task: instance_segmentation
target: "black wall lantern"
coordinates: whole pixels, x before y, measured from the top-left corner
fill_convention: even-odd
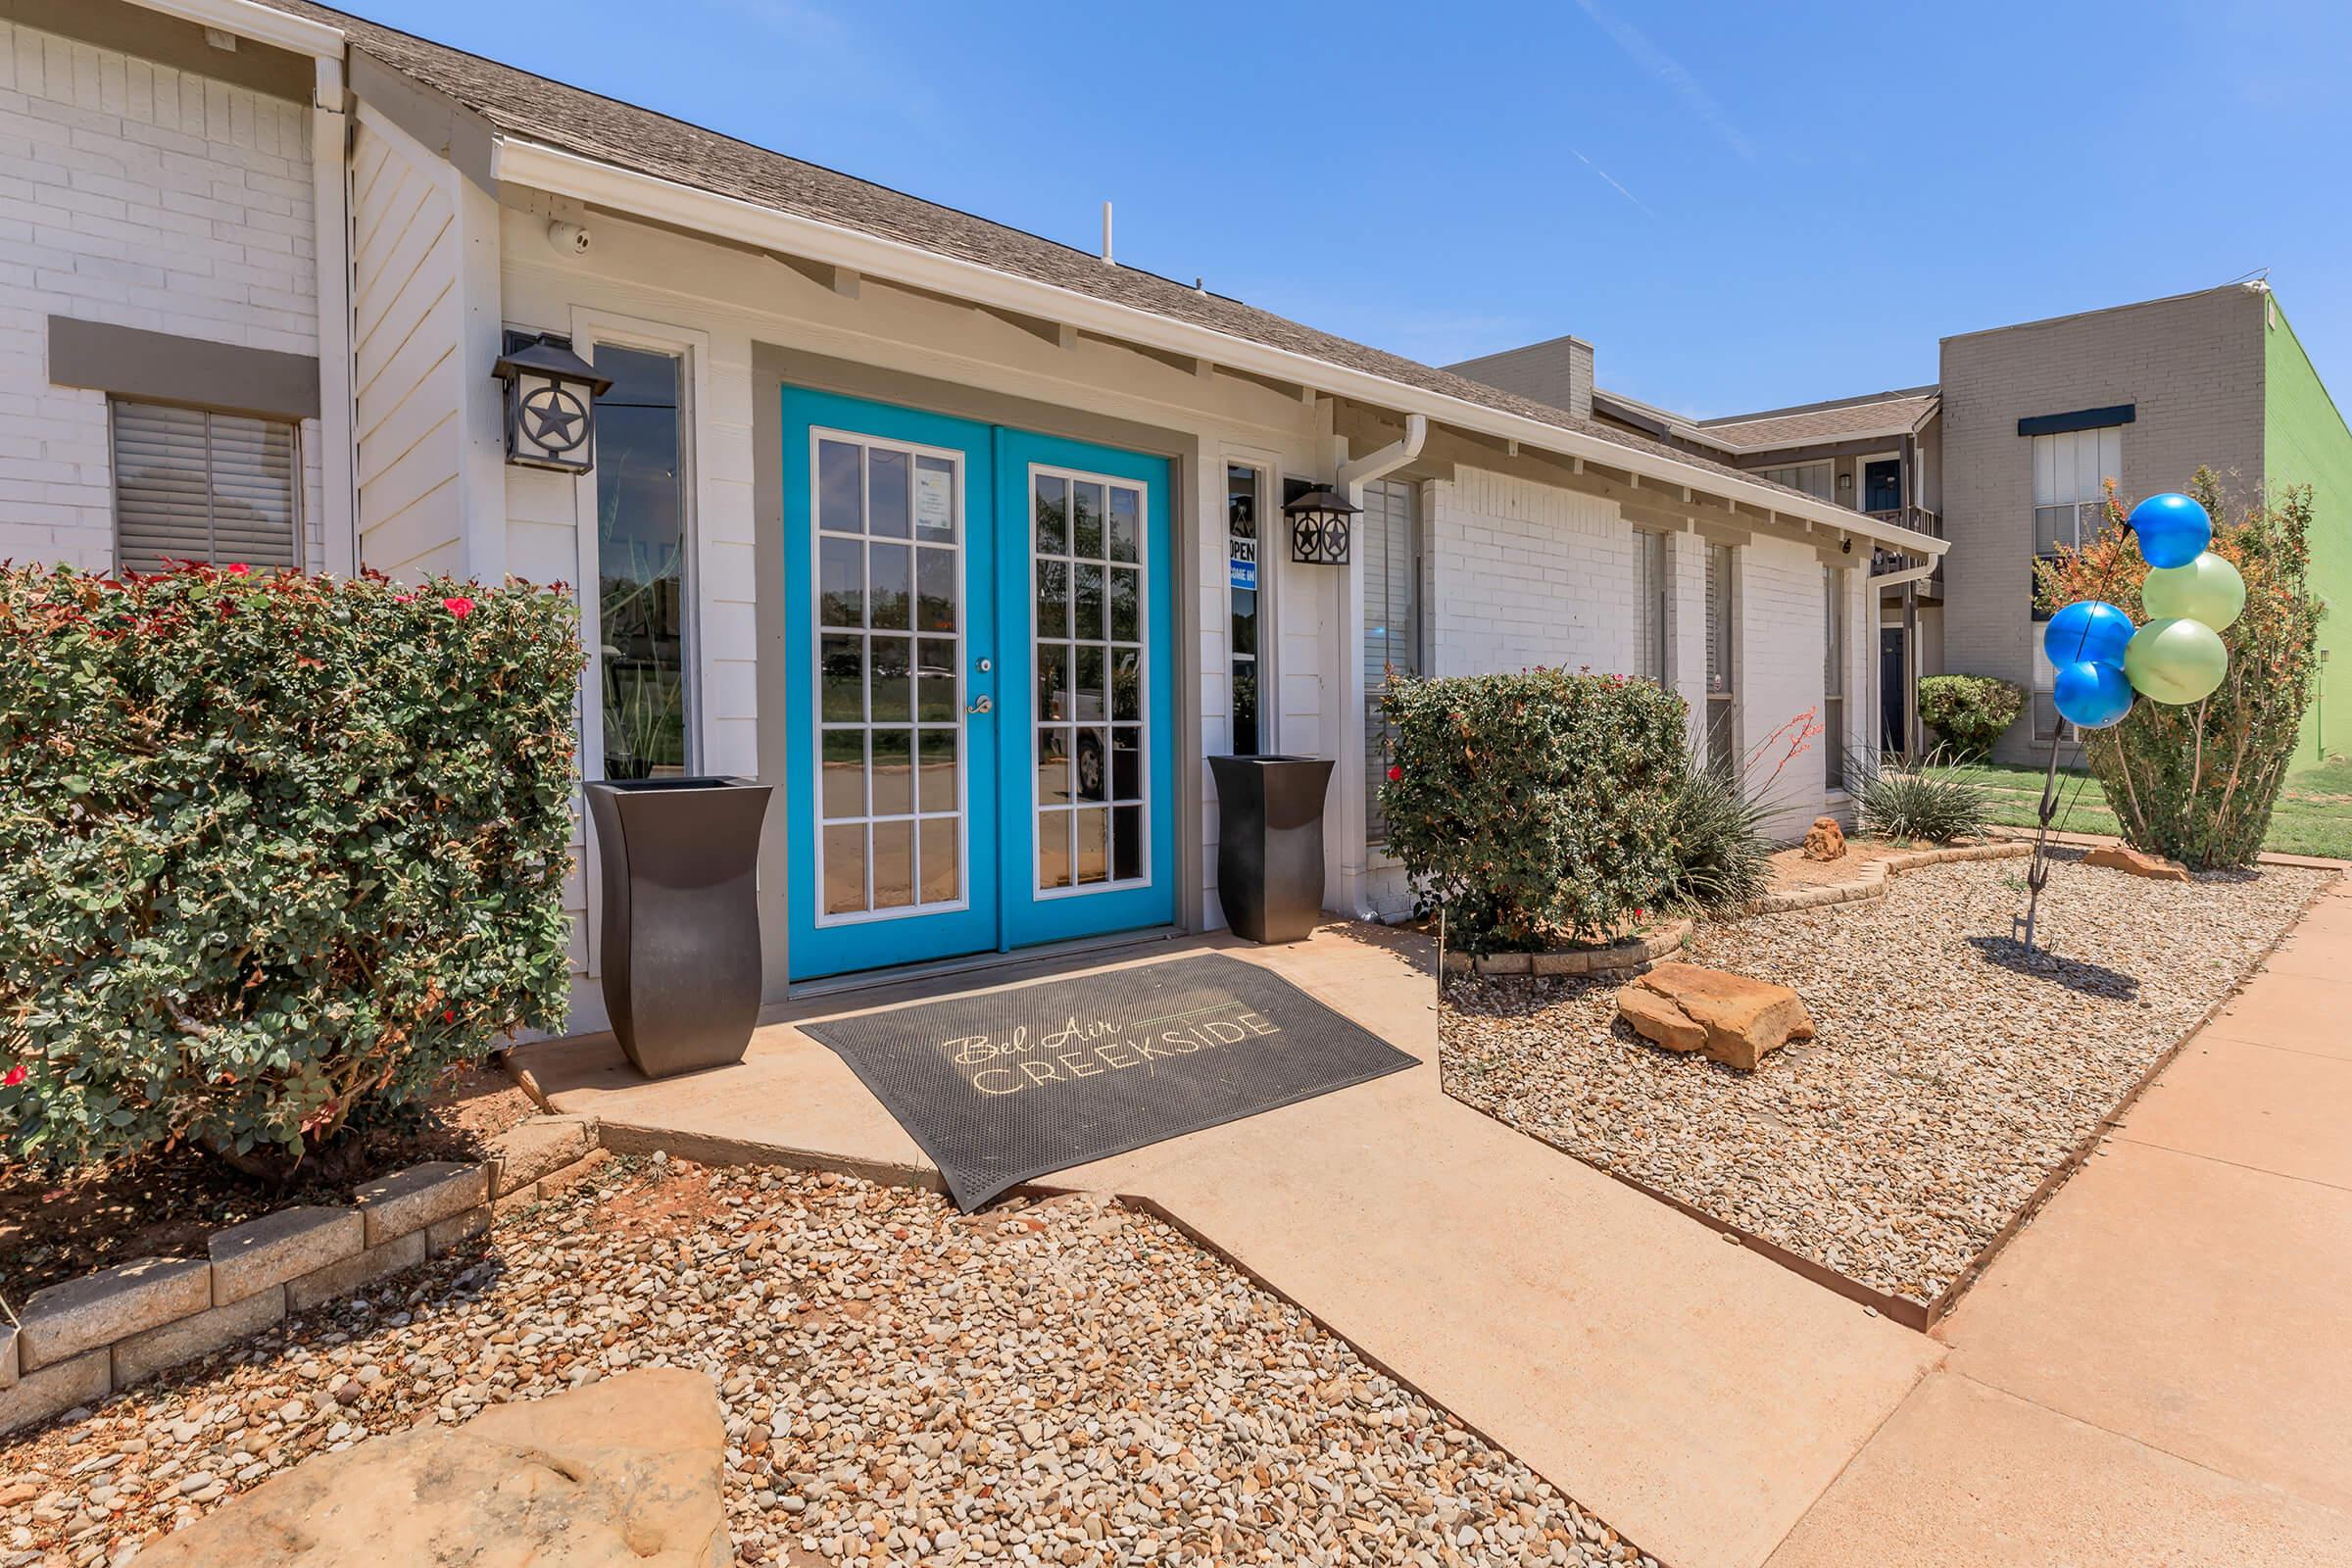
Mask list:
[[[1290,525],[1292,561],[1314,564],[1348,564],[1350,559],[1351,518],[1361,510],[1332,489],[1318,487],[1304,491],[1287,502],[1283,510]]]
[[[507,331],[504,351],[492,373],[504,383],[507,463],[573,473],[588,473],[594,465],[594,400],[613,384],[576,355],[568,335]]]

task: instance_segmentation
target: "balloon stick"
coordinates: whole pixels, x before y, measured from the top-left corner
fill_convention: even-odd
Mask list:
[[[2059,752],[2065,726],[2061,723],[2053,733],[2042,794],[2038,809],[2038,825],[2027,881],[2030,895],[2028,908],[2022,916],[2013,916],[2013,934],[2022,944],[2025,956],[2031,957],[2034,951],[2034,927],[2039,895],[2049,878],[2048,843],[2052,822],[2057,813],[2057,780]]]

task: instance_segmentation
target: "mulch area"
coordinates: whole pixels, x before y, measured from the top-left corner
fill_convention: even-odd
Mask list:
[[[422,1107],[422,1114],[403,1123],[352,1132],[350,1149],[337,1148],[332,1173],[305,1164],[284,1187],[259,1182],[192,1150],[183,1150],[66,1174],[18,1163],[0,1162],[0,1299],[20,1309],[32,1291],[145,1256],[202,1256],[211,1233],[293,1204],[347,1204],[356,1186],[425,1160],[478,1158],[485,1141],[531,1115],[537,1107],[500,1066],[460,1069]]]

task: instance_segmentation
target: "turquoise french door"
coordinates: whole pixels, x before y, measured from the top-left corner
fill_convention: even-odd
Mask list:
[[[796,980],[1166,923],[1174,917],[1173,609],[1168,463],[1160,459],[845,397],[783,390],[787,619],[790,970]]]

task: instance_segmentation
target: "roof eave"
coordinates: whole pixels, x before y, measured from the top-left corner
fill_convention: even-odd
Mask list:
[[[1735,501],[1805,523],[1925,554],[1941,555],[1947,543],[1782,487],[1673,461],[1550,423],[1012,273],[889,238],[809,218],[503,133],[493,149],[495,177],[697,231],[790,253],[980,304],[1022,312],[1096,333],[1409,413],[1420,413],[1464,429],[1634,472],[1648,479]]]

